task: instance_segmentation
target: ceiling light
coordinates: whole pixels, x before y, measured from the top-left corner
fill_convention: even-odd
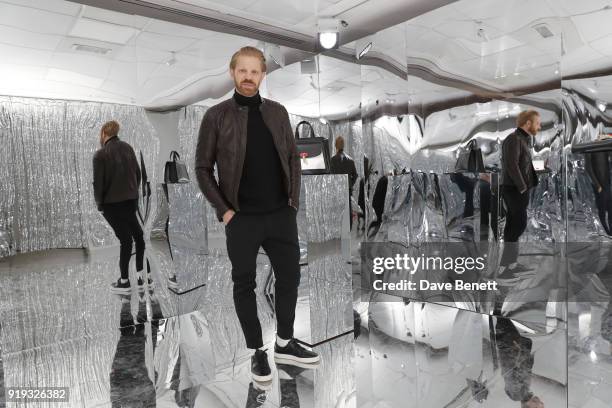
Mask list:
[[[373,45],[373,40],[371,36],[368,36],[356,41],[355,48],[355,55],[357,59],[360,59],[366,55],[371,49]]]
[[[337,48],[339,44],[339,37],[338,20],[331,18],[322,18],[317,21],[318,33],[318,40],[321,47],[325,49],[330,49]]]
[[[597,105],[598,109],[602,112],[604,112],[605,111],[607,106],[606,105],[606,104],[602,102],[598,102]]]
[[[514,74],[514,76],[518,76],[521,74],[518,72],[514,72],[513,76]]]
[[[281,67],[285,67],[285,57],[279,45],[269,44],[265,43],[265,54],[269,56],[275,63]]]
[[[559,74],[559,70],[557,68],[554,72],[555,75],[558,75]]]
[[[319,119],[320,123],[324,124],[325,126],[328,122],[327,119],[323,117],[320,117]]]
[[[319,44],[325,49],[332,49],[337,46],[339,36],[337,32],[335,33],[330,32],[326,32],[324,33],[319,33],[318,36]]]

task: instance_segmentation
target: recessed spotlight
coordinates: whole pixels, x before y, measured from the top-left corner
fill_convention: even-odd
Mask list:
[[[606,109],[607,105],[603,102],[598,102],[597,105],[598,109],[602,112],[604,112]]]
[[[318,35],[318,41],[320,46],[325,49],[330,49],[337,48],[339,44],[339,35],[338,20],[331,18],[322,18],[317,21]]]
[[[339,34],[336,32],[326,32],[322,33],[319,33],[318,36],[319,44],[325,49],[331,49],[337,46],[338,42]]]

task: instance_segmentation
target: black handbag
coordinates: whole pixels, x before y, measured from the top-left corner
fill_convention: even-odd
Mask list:
[[[297,124],[295,131],[296,145],[300,159],[301,171],[304,175],[323,174],[330,174],[330,157],[328,139],[321,137],[316,137],[312,125],[307,121],[302,121]],[[307,138],[300,138],[299,128],[303,125],[309,127],[311,132],[311,137]]]
[[[483,158],[481,149],[477,147],[475,139],[469,142],[466,150],[460,153],[455,166],[455,172],[466,172],[481,173],[485,172],[485,167],[483,162]]]
[[[186,166],[184,162],[180,161],[180,155],[175,151],[170,152],[170,160],[166,162],[165,166],[164,175],[164,182],[167,184],[185,183],[189,183],[190,179]]]

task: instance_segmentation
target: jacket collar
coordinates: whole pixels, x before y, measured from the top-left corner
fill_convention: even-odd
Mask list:
[[[110,138],[105,141],[104,146],[106,146],[109,142],[114,141],[115,141],[119,140],[118,136],[114,136]]]
[[[531,139],[531,135],[528,133],[523,129],[519,127],[518,127],[516,131],[517,134],[526,138],[528,142]]]

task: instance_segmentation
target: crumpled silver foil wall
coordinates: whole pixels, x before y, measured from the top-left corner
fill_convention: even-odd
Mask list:
[[[120,137],[130,143],[138,154],[142,149],[149,179],[155,180],[155,159],[158,153],[159,143],[154,131],[140,107],[91,102],[84,102],[28,98],[0,97],[0,123],[3,139],[0,149],[2,160],[0,173],[7,182],[2,184],[2,192],[0,202],[0,229],[6,230],[0,234],[0,245],[5,249],[2,238],[8,236],[11,240],[11,251],[2,250],[2,255],[17,252],[26,252],[54,248],[97,247],[114,243],[116,239],[106,222],[97,210],[93,195],[92,157],[99,144],[99,129],[104,122],[113,119],[121,123]],[[155,190],[151,199],[155,200]]]
[[[0,102],[2,109],[2,126],[6,131],[1,145],[3,173],[7,175],[2,184],[2,202],[3,224],[8,228],[8,234],[12,239],[12,251],[27,252],[50,248],[83,247],[84,239],[79,212],[79,187],[76,163],[78,148],[75,143],[78,139],[66,131],[66,103],[62,101],[1,97]]]
[[[199,192],[194,195],[194,183],[188,183],[184,184],[168,184],[169,215],[168,238],[172,247],[177,246],[190,248],[205,253],[208,247],[205,204],[203,195]]]
[[[566,154],[565,169],[567,177],[567,226],[568,242],[579,242],[600,241],[602,237],[607,236],[603,223],[599,216],[596,199],[591,178],[585,168],[586,155],[581,153],[571,153],[570,145],[595,141],[600,133],[604,133],[602,127],[608,127],[609,120],[606,113],[602,112],[594,105],[594,101],[590,100],[581,93],[574,90],[592,84],[593,79],[587,78],[574,80],[563,81],[563,97]],[[610,80],[611,76],[606,77],[596,78],[603,83]]]
[[[0,104],[0,163],[4,163],[0,167],[0,180],[2,180],[0,196],[0,258],[14,254],[15,249],[13,245],[13,228],[15,209],[15,184],[11,181],[16,179],[14,174],[15,170],[13,163],[14,159],[12,152],[12,143],[10,123],[9,107],[4,98]]]
[[[151,239],[167,239],[166,232],[166,224],[168,219],[169,213],[169,207],[165,192],[164,192],[162,183],[157,183],[156,185],[151,187],[156,189],[156,203],[151,203],[156,207],[156,212],[151,228]]]
[[[298,228],[300,232],[300,239],[309,242],[323,242],[342,238],[342,223],[338,221],[339,217],[343,217],[347,210],[346,205],[348,198],[348,184],[346,175],[330,175],[302,175],[303,188],[300,201],[305,204],[298,213]],[[332,197],[346,197],[346,200],[338,199]]]

